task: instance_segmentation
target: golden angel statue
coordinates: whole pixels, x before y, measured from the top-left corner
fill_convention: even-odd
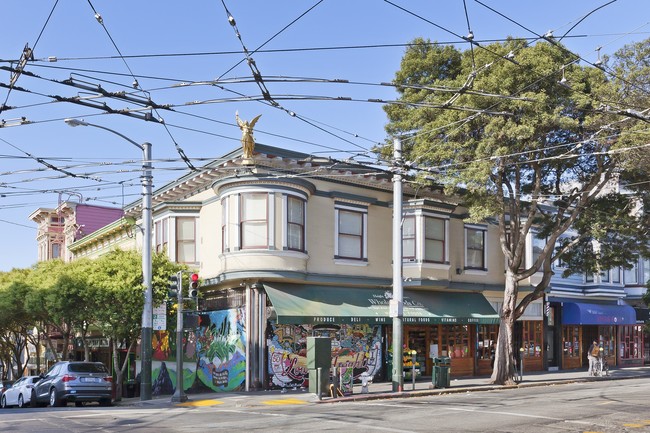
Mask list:
[[[243,151],[243,157],[246,159],[252,159],[255,144],[253,134],[253,130],[254,126],[258,120],[261,116],[261,114],[257,116],[250,121],[244,121],[238,116],[238,112],[236,110],[236,120],[239,126],[242,131],[242,136],[241,140]]]

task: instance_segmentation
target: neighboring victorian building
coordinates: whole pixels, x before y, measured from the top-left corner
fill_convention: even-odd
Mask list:
[[[70,246],[84,238],[88,234],[101,232],[107,225],[118,222],[120,226],[126,225],[122,217],[124,213],[122,209],[84,204],[68,200],[62,202],[54,209],[39,208],[28,217],[37,224],[38,262],[58,259],[69,262],[78,257]],[[108,341],[96,332],[86,340],[91,346],[91,360],[104,361],[108,366],[110,362]],[[75,339],[70,342],[70,355],[82,360],[84,350],[79,341]],[[55,351],[63,353],[63,340],[60,335],[50,332],[50,337],[56,346]],[[49,351],[41,351],[45,357],[41,361],[41,366],[46,367],[55,359],[54,355]]]

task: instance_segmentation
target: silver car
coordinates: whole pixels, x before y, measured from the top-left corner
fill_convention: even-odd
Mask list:
[[[31,394],[33,385],[41,379],[40,376],[25,376],[15,382],[2,393],[0,404],[1,408],[16,406],[20,408],[24,407],[30,403]]]
[[[81,406],[86,402],[98,402],[103,406],[111,405],[112,389],[112,379],[103,363],[97,362],[61,361],[55,364],[32,389],[31,404],[35,406],[49,404],[54,407],[59,406],[64,406],[69,402],[75,402],[75,406]]]

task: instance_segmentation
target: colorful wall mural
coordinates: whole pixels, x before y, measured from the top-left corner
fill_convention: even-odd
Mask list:
[[[201,313],[200,326],[193,331],[186,332],[183,342],[183,389],[188,392],[223,391],[232,391],[243,390],[245,385],[246,358],[245,353],[246,338],[244,308],[237,308],[228,310],[207,312]],[[153,336],[152,395],[172,394],[176,386],[176,335],[175,331],[155,331]]]
[[[381,339],[381,326],[361,325],[341,325],[339,330],[321,330],[315,329],[310,325],[281,325],[269,323],[266,333],[268,356],[269,387],[274,388],[303,387],[308,385],[308,374],[306,353],[307,336],[326,336],[332,338],[332,367],[352,367],[355,379],[365,372],[374,376],[380,372],[382,362]]]

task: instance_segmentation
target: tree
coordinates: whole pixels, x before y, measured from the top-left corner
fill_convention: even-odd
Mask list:
[[[88,284],[95,288],[97,310],[96,315],[98,325],[105,336],[111,339],[114,366],[116,375],[115,380],[116,400],[121,400],[124,374],[127,368],[129,355],[137,343],[141,330],[142,314],[144,305],[142,267],[141,254],[134,250],[126,251],[114,250],[91,262],[88,274]],[[154,305],[163,301],[166,295],[168,276],[176,272],[183,266],[172,264],[164,254],[152,254],[152,264],[154,295]],[[126,349],[124,359],[120,362],[120,352],[122,348]]]
[[[70,263],[64,263],[61,259],[37,263],[30,275],[28,282],[32,290],[26,298],[27,309],[32,312],[34,321],[41,324],[42,329],[46,337],[46,342],[57,360],[68,359],[70,342],[76,331],[80,333],[85,347],[85,339],[88,329],[95,319],[93,302],[95,298],[92,292],[92,287],[88,287],[87,274],[88,260],[81,260]],[[63,348],[60,358],[49,335],[50,329],[59,333],[63,341]],[[86,348],[86,358],[89,350]]]
[[[416,39],[407,49],[395,78],[400,103],[384,107],[390,121],[385,130],[391,135],[403,137],[404,159],[418,162],[421,177],[443,186],[448,194],[461,194],[468,209],[468,220],[479,221],[491,219],[498,224],[500,245],[506,260],[504,295],[494,367],[491,382],[501,384],[514,383],[515,361],[513,342],[514,324],[531,302],[543,296],[553,274],[552,263],[559,256],[585,247],[587,240],[607,240],[603,233],[592,230],[565,239],[565,234],[577,224],[579,229],[589,228],[577,220],[592,206],[602,201],[601,208],[614,202],[620,207],[626,199],[631,210],[632,197],[605,195],[621,165],[621,158],[610,152],[626,144],[619,140],[622,131],[641,121],[627,116],[623,123],[617,109],[603,109],[605,97],[616,94],[616,89],[601,69],[577,66],[576,57],[554,41],[541,41],[533,45],[521,40],[511,40],[462,52],[454,48]],[[525,262],[525,245],[534,237],[546,242],[533,264]],[[526,296],[519,297],[520,283],[540,272],[541,279]],[[386,157],[393,152],[389,143],[380,150]]]
[[[25,278],[29,271],[15,269],[8,273],[3,273],[0,277],[0,362],[2,366],[2,379],[7,379],[11,370],[13,379],[21,377],[24,370],[30,360],[29,355],[25,357],[27,346],[33,325],[32,319],[23,302],[31,289],[25,283]]]

